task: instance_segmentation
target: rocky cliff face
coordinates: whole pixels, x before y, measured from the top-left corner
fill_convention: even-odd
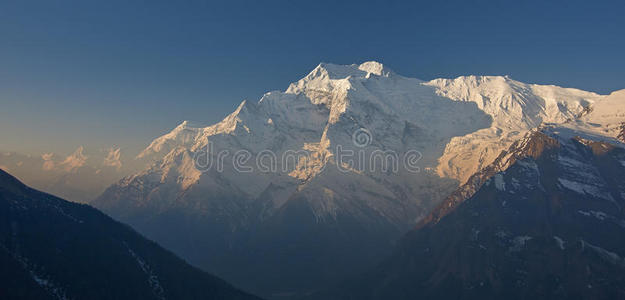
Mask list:
[[[625,297],[625,238],[625,154],[624,145],[615,140],[594,139],[582,131],[571,137],[564,127],[552,126],[533,133],[513,146],[482,172],[477,174],[440,206],[426,221],[405,237],[391,258],[365,274],[326,294],[316,296],[325,299],[405,299],[426,298],[449,299],[528,299],[566,299],[570,298],[597,299],[612,299]]]
[[[424,226],[438,223],[442,218],[454,209],[461,203],[467,199],[471,198],[483,185],[499,172],[503,172],[518,161],[527,158],[532,158],[536,159],[542,155],[544,151],[553,149],[560,146],[559,142],[555,139],[539,131],[533,131],[528,133],[526,137],[517,141],[507,150],[502,152],[493,163],[484,168],[470,177],[468,181],[452,193],[427,216],[420,221],[416,227],[418,229]]]

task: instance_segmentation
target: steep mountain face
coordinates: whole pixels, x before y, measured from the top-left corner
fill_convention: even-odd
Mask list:
[[[127,226],[117,222],[92,207],[69,202],[27,187],[9,174],[0,169],[0,294],[2,299],[259,299],[234,288],[222,280],[207,274],[189,265],[155,243],[145,239]]]
[[[153,141],[138,157],[155,161],[150,168],[125,178],[105,191],[93,204],[123,221],[199,266],[251,290],[274,296],[310,291],[360,271],[388,254],[395,240],[412,227],[474,173],[493,162],[501,152],[541,123],[558,123],[577,117],[586,107],[606,97],[578,90],[526,84],[503,77],[462,77],[451,80],[441,79],[427,82],[398,75],[376,61],[358,65],[343,66],[322,63],[304,78],[290,85],[286,91],[266,93],[258,103],[245,101],[220,123],[207,127],[194,127],[185,121],[169,133]]]
[[[561,125],[547,125],[516,143],[490,166],[472,177],[469,182],[446,200],[415,230],[408,234],[391,257],[371,271],[326,294],[316,295],[321,299],[544,299],[620,299],[625,297],[625,163],[625,145],[613,137],[618,134],[609,127],[603,129],[604,136],[594,135],[598,128],[592,124],[584,124],[584,119],[607,121],[598,108],[584,118]],[[593,128],[593,132],[571,131],[570,127]],[[610,112],[617,112],[617,105]],[[625,104],[624,98],[617,103]]]

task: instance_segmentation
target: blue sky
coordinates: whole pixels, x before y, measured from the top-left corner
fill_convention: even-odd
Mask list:
[[[162,1],[2,1],[0,5],[0,149],[34,153],[53,151],[64,154],[82,145],[95,150],[115,144],[134,152],[185,119],[211,124],[231,112],[242,99],[256,101],[266,91],[283,89],[310,71],[320,62],[348,64],[377,59],[399,74],[425,79],[473,74],[484,75],[507,75],[524,82],[562,85],[603,93],[625,88],[625,33],[624,2],[570,1],[439,1],[418,2],[398,1]]]

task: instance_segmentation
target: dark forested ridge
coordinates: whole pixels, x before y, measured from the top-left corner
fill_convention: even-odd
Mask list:
[[[155,243],[144,238],[128,226],[115,221],[99,211],[87,205],[72,203],[28,187],[4,171],[0,170],[0,299],[259,299],[234,288],[224,281],[191,266]]]

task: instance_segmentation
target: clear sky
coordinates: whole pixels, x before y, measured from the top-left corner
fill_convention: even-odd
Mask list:
[[[310,71],[320,62],[348,64],[377,59],[400,74],[423,79],[464,75],[507,75],[524,82],[553,84],[605,93],[625,88],[625,1],[571,1],[430,1],[256,1],[25,1],[0,1],[0,149],[34,153],[54,151],[64,155],[80,145],[96,150],[115,144],[135,151],[184,120],[212,124],[233,110],[242,99],[257,101],[264,92],[283,89]]]

